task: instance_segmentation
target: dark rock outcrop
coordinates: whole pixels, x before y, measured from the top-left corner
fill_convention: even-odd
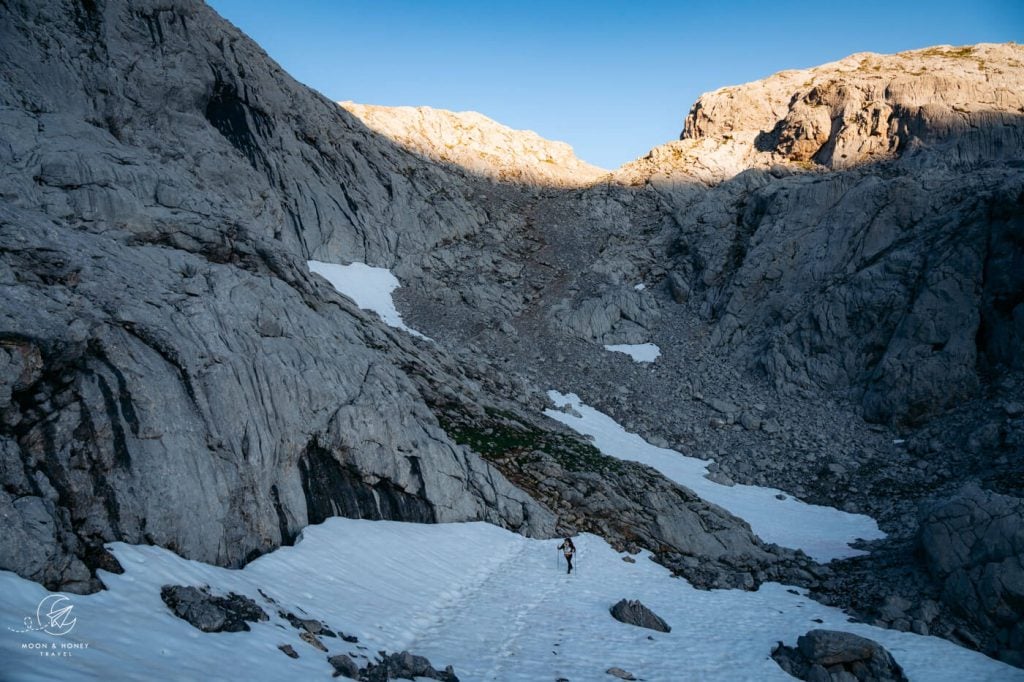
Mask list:
[[[954,611],[985,632],[992,632],[995,636],[984,647],[993,655],[1019,666],[1024,666],[1024,500],[983,490],[976,485],[967,485],[957,495],[926,508],[922,516],[919,541],[926,565],[941,587],[941,597]]]
[[[611,615],[617,620],[621,622],[658,631],[667,633],[671,631],[671,627],[666,622],[637,600],[629,600],[623,599],[610,608]]]
[[[909,682],[902,669],[882,646],[873,641],[847,632],[827,630],[813,630],[799,637],[796,648],[785,646],[780,642],[772,652],[772,656],[782,669],[796,678],[810,682],[845,682],[855,680],[862,682]]]
[[[160,597],[174,614],[204,632],[238,632],[251,630],[248,623],[268,620],[268,616],[259,605],[247,597],[233,593],[223,597],[212,595],[207,587],[199,588],[190,586],[166,585],[161,588]]]
[[[458,682],[459,680],[451,666],[447,666],[442,672],[434,669],[427,658],[404,651],[400,653],[386,654],[381,651],[381,657],[379,661],[369,663],[365,668],[361,669],[359,679],[368,682],[386,682],[393,679],[403,679],[426,678],[438,680],[445,682]]]
[[[302,633],[306,633],[313,636],[339,637],[344,641],[351,643],[358,643],[358,638],[354,636],[348,635],[340,631],[336,632],[323,622],[315,619],[301,618],[290,612],[282,610],[278,610],[278,615],[289,622],[291,626]]]

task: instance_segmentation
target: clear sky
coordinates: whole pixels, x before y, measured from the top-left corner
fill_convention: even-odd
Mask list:
[[[1024,41],[1024,0],[936,0],[917,2],[870,0],[799,2],[786,0],[671,2],[433,0],[208,0],[214,8],[257,41],[293,76],[333,99],[385,105],[426,105],[445,109],[478,111],[510,127],[534,130],[542,136],[569,142],[582,159],[609,169],[644,154],[649,148],[679,136],[687,110],[702,92],[764,77],[779,70],[809,67],[861,51],[892,52],[938,44]]]

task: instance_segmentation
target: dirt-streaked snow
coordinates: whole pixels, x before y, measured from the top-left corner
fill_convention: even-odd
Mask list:
[[[350,298],[362,309],[373,311],[388,325],[400,329],[420,338],[428,338],[419,332],[406,326],[393,302],[392,292],[400,286],[398,279],[386,268],[373,267],[360,262],[354,262],[348,265],[334,264],[311,260],[306,262],[310,271],[326,278],[338,292]]]
[[[358,645],[323,636],[331,655],[343,652],[373,657],[378,650],[409,650],[428,657],[438,669],[450,664],[465,681],[603,680],[609,667],[619,666],[646,680],[792,681],[768,656],[777,640],[793,643],[799,635],[815,627],[847,630],[875,639],[887,647],[913,680],[964,682],[1024,680],[1024,672],[943,640],[846,622],[845,615],[778,584],[765,584],[757,592],[697,590],[642,555],[631,565],[599,538],[587,535],[577,538],[579,573],[567,577],[554,540],[532,540],[484,523],[423,525],[335,518],[305,530],[299,542],[255,560],[242,570],[229,570],[183,559],[164,549],[115,543],[110,547],[126,570],[123,575],[102,574],[109,590],[89,596],[68,595],[77,621],[73,631],[63,637],[15,632],[47,593],[44,587],[0,571],[0,648],[4,680],[267,680],[327,678],[331,670],[325,654],[306,644],[257,591],[261,589],[286,609],[359,637]],[[252,624],[252,632],[205,634],[172,615],[159,598],[160,586],[169,583],[211,586],[215,593],[234,591],[253,598],[272,616],[269,622]],[[671,625],[671,633],[664,634],[619,623],[610,617],[608,608],[621,598],[640,599]],[[47,658],[20,646],[25,643],[88,643],[89,649],[72,651],[69,658]],[[290,644],[301,657],[295,661],[278,650],[280,644]]]
[[[819,561],[855,556],[865,552],[850,547],[849,543],[859,538],[867,540],[885,537],[875,521],[868,516],[848,513],[829,507],[807,504],[778,489],[743,485],[726,486],[706,479],[708,461],[682,455],[677,451],[653,446],[638,435],[629,433],[610,417],[582,403],[578,395],[549,391],[548,396],[557,407],[571,409],[572,413],[554,409],[545,410],[546,415],[567,425],[581,434],[593,437],[595,445],[606,455],[649,465],[670,479],[692,490],[701,497],[746,520],[757,535],[766,541],[801,550]]]

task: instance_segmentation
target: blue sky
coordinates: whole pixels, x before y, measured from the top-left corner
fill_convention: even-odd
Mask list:
[[[760,78],[779,70],[812,66],[862,51],[893,52],[937,44],[1024,41],[1024,0],[987,0],[912,2],[861,0],[850,2],[739,1],[733,2],[535,2],[370,0],[350,1],[210,0],[210,5],[252,37],[293,76],[333,99],[385,105],[425,105],[454,110],[476,110],[510,127],[531,129],[545,137],[569,142],[583,160],[611,169],[678,135],[689,107],[702,92]]]

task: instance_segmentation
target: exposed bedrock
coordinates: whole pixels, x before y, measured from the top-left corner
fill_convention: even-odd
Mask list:
[[[447,439],[400,366],[403,355],[421,352],[372,321],[324,284],[295,273],[295,285],[163,247],[128,247],[106,237],[50,228],[22,231],[24,220],[0,227],[6,242],[21,245],[6,255],[3,351],[5,355],[3,416],[5,520],[10,521],[1,554],[5,565],[51,585],[89,577],[71,556],[87,559],[89,549],[115,539],[161,544],[195,559],[234,566],[294,538],[304,525],[334,515],[426,521],[447,521],[482,518],[535,534],[552,530],[551,517],[489,466]]]
[[[234,566],[294,539],[304,526],[334,515],[432,522],[484,519],[533,535],[553,532],[554,517],[481,459],[448,440],[402,366],[410,355],[432,368],[441,352],[388,329],[304,269],[307,257],[387,260],[475,226],[481,214],[468,203],[429,201],[439,191],[458,193],[462,181],[379,139],[332,103],[290,79],[259,48],[199,2],[11,2],[0,8],[0,129],[0,245],[0,508],[5,530],[0,542],[0,565],[51,587],[75,591],[93,589],[92,568],[117,569],[102,543],[115,540],[158,544],[198,560]],[[451,366],[438,371],[456,392],[474,392]]]

